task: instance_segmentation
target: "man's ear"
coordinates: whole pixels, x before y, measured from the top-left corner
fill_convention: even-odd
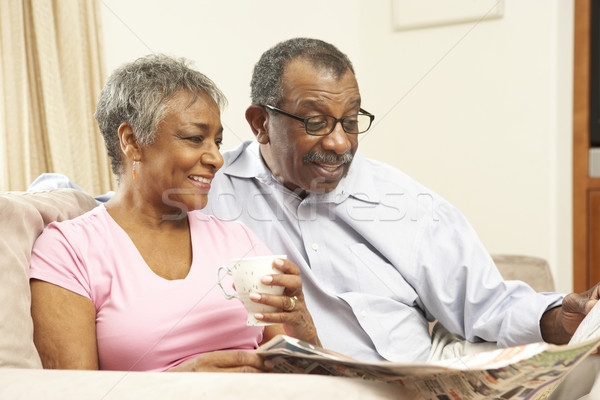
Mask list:
[[[246,111],[245,116],[247,121],[255,136],[257,140],[260,144],[265,144],[269,143],[268,124],[268,114],[266,110],[262,107],[257,105],[250,105]]]
[[[125,122],[120,125],[118,129],[118,133],[120,144],[121,149],[123,153],[128,159],[137,161],[141,161],[141,147],[137,141],[134,133],[133,129],[129,123]]]

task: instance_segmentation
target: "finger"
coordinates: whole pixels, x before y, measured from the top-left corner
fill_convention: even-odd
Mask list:
[[[593,287],[587,291],[582,294],[591,299],[600,299],[600,282]]]
[[[298,275],[300,275],[300,270],[298,266],[290,260],[277,258],[273,262],[273,266],[277,269],[281,271],[285,274]]]
[[[263,373],[268,371],[265,369],[260,369],[248,366],[238,366],[240,367],[222,368],[216,368],[209,370],[202,370],[205,372],[211,371],[216,372],[240,373]]]
[[[290,312],[286,311],[270,312],[256,313],[255,318],[262,321],[272,323],[279,324],[298,325],[302,325],[306,319],[307,321],[306,315],[307,313],[302,310],[298,310],[297,308]]]
[[[229,351],[217,351],[204,353],[171,369],[171,371],[181,371],[226,372],[263,372],[272,369],[273,365],[271,361],[265,360],[257,354],[240,350],[233,350]]]
[[[585,314],[587,315],[592,309],[596,304],[598,301],[599,300],[591,299],[587,301],[585,305]]]
[[[262,369],[256,368],[248,366],[242,366],[226,368],[208,364],[199,360],[189,360],[193,362],[187,362],[166,370],[172,372],[226,372],[249,373],[260,373],[267,372],[272,368]]]
[[[290,318],[289,313],[283,312],[276,312],[272,313],[257,313],[253,316],[258,320],[265,322],[276,324],[281,324],[290,323]]]
[[[261,370],[266,369],[263,358],[257,354],[246,351],[234,351],[235,353],[234,363],[243,367],[254,368]]]
[[[298,305],[299,307],[300,299],[296,296],[291,296],[293,297],[287,296],[282,296],[282,309],[287,312],[291,312],[295,310]]]
[[[575,293],[571,293],[563,299],[563,312],[585,315],[588,310],[588,302],[593,301],[588,297],[584,295]]]
[[[260,370],[265,369],[264,362],[262,358],[256,354],[250,352],[239,350],[233,350],[229,351],[219,351],[201,354],[202,361],[206,363],[222,369],[227,369],[234,370],[246,367]]]
[[[303,310],[305,307],[304,303],[303,298],[296,296],[292,296],[296,298],[292,301],[290,296],[284,295],[285,296],[274,295],[262,293],[254,293],[254,292],[249,295],[249,297],[253,302],[262,304],[274,307],[283,310],[289,309],[292,307],[292,303],[294,303],[293,310],[285,311],[289,313],[290,311]]]
[[[261,278],[261,283],[266,285],[277,286],[284,286],[287,290],[287,294],[298,295],[302,290],[302,280],[299,276],[295,275],[279,274],[273,275],[266,275]]]

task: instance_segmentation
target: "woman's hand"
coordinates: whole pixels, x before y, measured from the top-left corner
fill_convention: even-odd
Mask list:
[[[248,372],[253,373],[269,371],[273,366],[273,362],[269,360],[264,360],[256,354],[251,352],[240,350],[232,350],[228,351],[217,351],[205,353],[198,356],[179,365],[168,370],[170,372],[182,372],[186,371],[191,372]]]
[[[255,314],[255,318],[259,320],[283,325],[284,334],[320,346],[320,343],[314,323],[305,303],[302,288],[302,281],[300,277],[300,270],[298,266],[289,260],[277,259],[273,263],[274,267],[284,273],[278,274],[268,275],[261,278],[262,283],[268,285],[283,286],[285,289],[282,295],[273,295],[261,293],[250,293],[250,299],[254,302],[272,306],[279,308],[278,312],[261,313]],[[265,338],[273,337],[275,332],[272,326],[268,326],[265,330]]]

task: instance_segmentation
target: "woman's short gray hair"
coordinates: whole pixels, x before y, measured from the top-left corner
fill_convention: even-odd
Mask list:
[[[336,77],[340,78],[349,70],[354,74],[352,63],[348,57],[333,45],[318,39],[304,38],[294,38],[279,43],[264,53],[255,66],[251,82],[251,96],[252,104],[259,105],[271,105],[279,108],[283,99],[282,76],[286,66],[291,60],[299,58],[308,61],[312,66],[324,68],[334,73]]]
[[[165,118],[167,111],[167,104],[172,97],[182,90],[187,91],[193,95],[192,105],[201,93],[208,95],[222,109],[226,103],[225,97],[210,78],[190,67],[191,62],[183,58],[175,58],[159,54],[143,57],[119,67],[112,73],[98,97],[97,107],[94,115],[105,141],[113,172],[119,177],[121,170],[121,151],[118,134],[118,127],[125,122],[130,124],[137,140],[143,147],[153,144],[159,123]]]

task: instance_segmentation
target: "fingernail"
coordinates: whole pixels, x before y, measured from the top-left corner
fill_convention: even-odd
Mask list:
[[[257,301],[261,299],[261,295],[257,293],[252,292],[251,294],[250,292],[249,298],[254,301]]]
[[[272,360],[268,359],[264,361],[264,365],[265,367],[270,369],[274,367],[274,362]]]
[[[273,281],[273,277],[270,275],[266,275],[261,278],[261,282],[265,284],[269,284]]]
[[[274,260],[274,263],[278,266],[282,266],[284,265],[284,261],[281,259],[278,258]]]
[[[261,313],[255,313],[254,316],[257,320],[261,320],[264,319],[264,315]]]

